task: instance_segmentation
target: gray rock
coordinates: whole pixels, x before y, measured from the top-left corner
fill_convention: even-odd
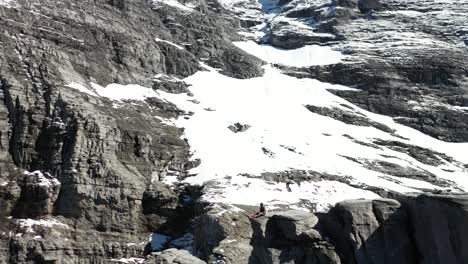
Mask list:
[[[48,173],[44,173],[40,171],[30,172],[25,171],[22,176],[17,182],[21,189],[21,194],[12,213],[17,218],[35,218],[41,216],[48,215],[53,213],[53,207],[59,195],[61,185],[59,181]]]
[[[207,263],[195,257],[185,250],[173,249],[168,249],[161,252],[153,253],[149,256],[147,258],[143,263],[166,264],[205,264]]]
[[[382,6],[381,0],[358,0],[358,6],[361,12],[366,13],[370,11],[371,10],[378,10],[383,7]]]
[[[416,259],[416,252],[410,236],[410,230],[408,226],[408,219],[406,211],[402,209],[400,203],[394,200],[382,199],[370,201],[368,200],[354,200],[341,202],[331,209],[326,224],[326,232],[332,240],[344,263],[415,263]]]
[[[188,93],[186,84],[178,80],[201,70],[199,61],[204,60],[210,65],[221,69],[224,74],[238,78],[254,77],[262,73],[262,62],[232,45],[232,32],[238,32],[240,22],[212,1],[191,1],[196,7],[193,12],[185,13],[172,6],[145,0],[139,1],[35,1],[17,0],[10,4],[0,5],[0,86],[2,102],[0,106],[0,213],[0,233],[9,234],[10,223],[3,219],[10,216],[36,218],[54,215],[69,219],[70,230],[60,236],[48,235],[37,241],[33,241],[34,235],[20,237],[0,235],[0,263],[10,259],[12,263],[43,262],[63,259],[64,263],[100,263],[113,258],[142,257],[147,238],[153,232],[160,229],[177,233],[185,231],[192,209],[184,210],[179,194],[156,182],[168,175],[183,178],[188,170],[198,164],[190,160],[189,145],[181,137],[183,130],[162,123],[161,119],[175,118],[183,113],[173,105],[154,98],[138,103],[115,106],[117,102],[83,93],[65,86],[73,82],[89,85],[90,81],[104,86],[113,83],[126,84],[137,84],[174,93]],[[23,177],[23,170],[34,171],[39,170],[56,178],[61,185],[42,186],[35,177]],[[155,76],[168,76],[159,82],[155,81]],[[118,242],[119,246],[111,245],[109,241]],[[139,246],[125,246],[130,242]]]
[[[301,211],[293,210],[289,211],[281,212],[275,212],[270,218],[267,224],[267,228],[277,229],[273,232],[275,233],[280,232],[282,236],[286,239],[294,241],[299,239],[299,237],[303,232],[308,236],[316,237],[317,239],[317,234],[307,233],[312,231],[315,226],[318,222],[318,218],[313,214]]]
[[[195,239],[195,248],[208,262],[229,263],[286,263],[311,263],[323,263],[336,264],[341,262],[332,245],[321,237],[319,231],[314,229],[318,221],[317,217],[310,213],[292,210],[286,211],[268,212],[272,216],[249,219],[246,215],[229,210],[224,212],[219,209],[214,209],[199,218],[196,223],[197,231],[194,235]]]

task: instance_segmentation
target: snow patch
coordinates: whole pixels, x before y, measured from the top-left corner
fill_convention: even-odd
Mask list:
[[[144,263],[145,259],[143,258],[137,258],[134,257],[130,258],[125,258],[115,259],[111,259],[112,262],[126,263],[131,264],[140,264]]]
[[[100,95],[98,95],[93,91],[85,87],[85,86],[75,82],[69,83],[71,84],[65,85],[68,87],[76,90],[87,94],[89,95],[98,97]]]
[[[36,226],[41,226],[51,228],[56,226],[61,227],[68,228],[68,225],[62,223],[55,219],[50,220],[46,220],[24,219],[17,219],[16,221],[20,227],[26,229],[26,232],[31,233],[35,232],[34,231],[33,227]]]
[[[259,58],[269,63],[287,65],[285,66],[304,67],[316,65],[326,65],[339,63],[345,56],[339,52],[333,50],[329,47],[325,47],[314,45],[308,45],[301,48],[290,50],[279,49],[269,45],[260,45],[253,41],[244,41],[240,42],[233,42],[234,45],[250,54]]]
[[[468,143],[448,143],[436,140],[413,129],[395,123],[392,118],[371,113],[353,105],[351,112],[394,129],[396,133],[388,133],[373,127],[350,125],[332,118],[310,112],[305,106],[310,105],[350,111],[351,104],[327,90],[348,88],[324,83],[310,79],[300,79],[285,75],[270,66],[265,66],[265,76],[248,79],[235,79],[222,75],[214,69],[199,72],[185,79],[193,96],[160,92],[161,99],[171,102],[192,115],[174,120],[174,124],[185,129],[185,135],[191,147],[193,158],[201,160],[201,164],[189,172],[195,176],[185,179],[187,183],[205,185],[204,199],[211,202],[254,205],[263,202],[274,205],[288,204],[302,207],[305,200],[310,201],[319,210],[325,210],[339,200],[378,197],[375,193],[335,181],[303,182],[299,185],[267,181],[263,178],[254,178],[266,173],[279,173],[294,170],[308,171],[341,177],[354,186],[373,186],[399,192],[419,192],[419,186],[430,187],[434,186],[423,181],[402,179],[398,181],[380,172],[366,168],[358,160],[367,161],[380,160],[395,163],[396,158],[402,167],[428,171],[442,178],[456,182],[462,189],[468,190],[468,181],[466,169],[456,166],[450,174],[440,168],[421,163],[404,153],[385,148],[370,147],[375,139],[394,140],[443,152],[466,164],[468,159],[464,154]],[[232,133],[227,127],[234,122],[248,123],[252,127],[243,133]],[[205,111],[209,108],[217,111]]]
[[[195,10],[191,7],[189,7],[183,4],[176,0],[152,0],[152,3],[157,6],[158,5],[165,5],[173,7],[185,12],[194,12]]]
[[[158,38],[154,39],[158,42],[165,43],[175,47],[180,50],[184,50],[185,49],[181,46],[169,41],[160,39]]]
[[[99,85],[95,83],[91,83],[91,85],[96,91],[100,96],[108,98],[112,100],[121,101],[126,100],[130,100],[143,101],[147,98],[156,97],[160,97],[158,93],[152,89],[138,85],[132,85],[110,84],[105,87]]]

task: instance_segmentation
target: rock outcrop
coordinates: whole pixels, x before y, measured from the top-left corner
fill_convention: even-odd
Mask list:
[[[294,210],[271,212],[269,216],[250,220],[243,212],[234,212],[230,210],[215,208],[198,218],[196,222],[195,243],[195,249],[201,257],[211,263],[215,261],[222,263],[282,263],[291,261],[298,263],[341,263],[332,246],[322,237],[318,230],[314,229],[318,221],[317,217],[309,213]]]
[[[188,143],[181,138],[182,130],[163,121],[184,114],[171,104],[154,98],[132,104],[127,104],[98,96],[91,89],[92,83],[104,86],[111,84],[139,84],[159,90],[177,93],[187,93],[186,85],[178,78],[187,77],[202,69],[200,61],[219,69],[226,75],[244,78],[259,76],[262,62],[231,45],[239,22],[217,7],[215,1],[194,1],[190,7],[171,6],[163,2],[142,0],[138,1],[27,1],[0,1],[0,85],[2,102],[0,106],[0,228],[0,262],[20,263],[33,262],[95,263],[104,260],[137,257],[142,257],[150,233],[161,230],[179,235],[185,231],[192,210],[188,209],[181,191],[171,189],[160,183],[167,176],[183,178],[194,164],[190,159]],[[31,228],[24,232],[20,229],[23,219],[32,219]],[[56,230],[50,221],[62,223],[70,228]]]
[[[228,263],[343,263],[356,264],[381,263],[463,263],[468,260],[465,253],[468,247],[465,237],[467,232],[468,214],[467,208],[468,195],[445,195],[428,195],[398,196],[398,200],[388,199],[364,200],[351,200],[340,202],[327,213],[317,215],[301,211],[270,211],[266,217],[250,219],[241,212],[216,208],[199,217],[195,224],[199,227],[195,233],[196,247],[201,257],[209,262]]]

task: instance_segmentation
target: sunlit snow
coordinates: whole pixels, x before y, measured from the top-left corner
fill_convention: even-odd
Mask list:
[[[303,67],[317,65],[326,65],[339,63],[344,57],[341,52],[332,50],[330,47],[324,47],[316,45],[307,45],[301,48],[290,50],[286,50],[273,47],[269,45],[260,45],[252,41],[246,41],[242,42],[234,42],[233,44],[245,51],[269,63],[282,64],[288,66],[299,67]]]
[[[377,149],[358,144],[342,135],[346,134],[363,142],[370,143],[376,138],[409,142],[444,152],[460,160],[468,160],[463,153],[468,144],[458,144],[441,142],[412,129],[396,124],[391,118],[370,113],[353,106],[348,102],[330,93],[327,89],[350,89],[345,87],[332,85],[309,79],[299,79],[281,74],[279,70],[266,66],[264,76],[245,80],[235,79],[222,75],[214,70],[198,73],[185,79],[195,97],[162,93],[162,97],[174,103],[184,110],[194,112],[190,118],[180,118],[174,123],[184,128],[193,152],[193,157],[201,159],[201,164],[190,172],[196,175],[186,180],[193,184],[208,184],[206,199],[212,201],[243,204],[255,204],[261,201],[267,201],[274,204],[293,204],[305,199],[325,205],[349,198],[373,198],[376,194],[335,182],[319,182],[291,184],[288,191],[286,185],[237,175],[243,174],[258,175],[267,172],[277,172],[298,169],[351,177],[353,182],[357,184],[361,183],[401,192],[416,192],[415,186],[438,187],[416,180],[394,178],[390,180],[381,173],[370,170],[344,157],[352,157],[358,160],[386,160],[407,167],[423,168],[437,175],[454,181],[462,188],[468,188],[467,173],[454,165],[456,171],[449,173],[439,168],[423,164],[405,154],[388,149]],[[357,113],[395,129],[398,135],[411,139],[407,141],[374,128],[349,125],[331,118],[312,113],[305,108],[306,104],[311,105],[342,108],[353,107]],[[250,125],[250,129],[241,133],[234,133],[227,127],[236,122]],[[199,104],[193,104],[193,99],[198,100]],[[383,155],[397,157],[387,159]]]
[[[178,9],[185,12],[193,12],[194,10],[194,9],[183,4],[176,0],[152,0],[152,3],[155,5],[165,5],[177,8]]]
[[[27,233],[28,232],[30,233],[34,232],[33,227],[34,226],[40,226],[52,228],[52,227],[57,226],[65,228],[69,228],[68,227],[67,225],[62,223],[55,219],[48,220],[44,220],[40,219],[41,220],[31,219],[17,219],[17,223],[18,223],[20,227],[25,228]]]

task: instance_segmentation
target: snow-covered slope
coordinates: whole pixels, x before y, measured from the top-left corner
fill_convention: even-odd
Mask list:
[[[375,198],[379,196],[374,190],[394,191],[404,193],[435,189],[457,191],[468,191],[468,158],[464,152],[468,147],[468,143],[448,143],[433,138],[411,128],[395,123],[392,118],[366,111],[329,91],[359,91],[353,88],[325,83],[313,79],[292,77],[284,74],[276,66],[301,68],[316,65],[337,64],[347,57],[327,46],[307,45],[299,48],[286,50],[252,41],[262,42],[272,24],[281,21],[296,24],[296,29],[313,31],[313,26],[306,21],[290,18],[280,13],[275,2],[265,1],[260,4],[226,1],[224,6],[240,14],[242,20],[256,17],[259,23],[243,32],[246,40],[233,43],[238,47],[266,62],[263,76],[249,79],[236,79],[224,75],[217,70],[199,62],[205,69],[185,79],[191,94],[172,94],[138,86],[126,87],[114,84],[104,87],[92,84],[96,92],[75,84],[69,86],[89,94],[95,94],[115,100],[142,100],[153,97],[168,101],[185,111],[186,115],[176,120],[166,120],[165,122],[185,129],[184,135],[191,147],[193,159],[200,162],[183,181],[191,184],[204,185],[204,200],[216,203],[255,205],[263,201],[272,206],[288,206],[323,211],[338,201],[359,198]],[[181,180],[180,175],[169,170],[165,182],[171,184]],[[307,6],[319,5],[324,3],[309,2]]]
[[[262,201],[272,205],[286,205],[302,207],[312,207],[322,211],[339,200],[358,198],[376,198],[377,194],[366,189],[375,187],[396,192],[415,192],[425,189],[451,189],[455,191],[468,189],[467,169],[462,165],[468,163],[464,150],[468,147],[467,143],[448,143],[439,141],[412,129],[395,123],[391,118],[370,113],[329,92],[328,90],[353,90],[351,88],[324,83],[311,79],[299,79],[284,75],[272,65],[268,64],[262,77],[243,80],[228,77],[205,65],[206,71],[201,71],[183,81],[190,85],[191,96],[184,94],[157,93],[139,86],[131,87],[131,93],[122,93],[130,88],[111,84],[105,88],[94,85],[99,95],[117,100],[143,100],[148,97],[158,97],[174,104],[189,114],[172,122],[177,126],[185,128],[185,134],[193,153],[193,159],[200,160],[200,165],[192,170],[185,182],[193,184],[205,185],[205,200],[212,202],[255,205]],[[259,45],[252,41],[233,43],[238,47],[268,63],[298,67],[337,63],[345,56],[329,48],[311,45],[291,50],[283,50],[267,45]],[[439,162],[428,164],[410,153],[386,146],[377,146],[376,141],[398,142],[420,149],[433,150]],[[246,14],[258,12],[264,17],[263,25],[268,25],[280,19],[289,19],[277,15],[274,2],[264,2],[261,14],[256,8],[244,10]],[[310,111],[318,108],[341,112],[364,121],[365,125],[358,125]],[[252,35],[261,36],[265,28],[255,26]],[[165,182],[174,183],[177,176],[169,172]],[[236,3],[225,2],[225,7],[232,8]],[[84,91],[80,86],[69,85]],[[436,155],[443,152],[443,157]]]

